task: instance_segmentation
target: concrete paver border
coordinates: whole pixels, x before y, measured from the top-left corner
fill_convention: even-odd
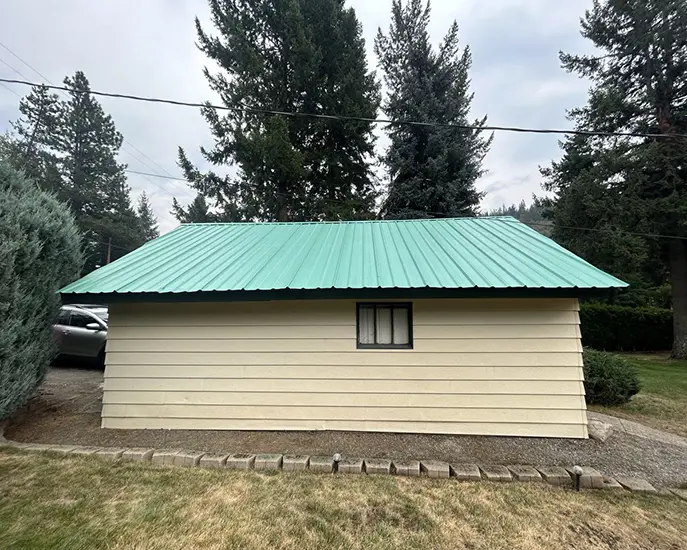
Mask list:
[[[0,444],[28,452],[43,452],[65,456],[93,457],[113,461],[127,460],[157,463],[161,466],[173,467],[177,466],[227,469],[297,471],[295,470],[335,474],[380,474],[418,477],[422,475],[431,478],[478,482],[482,479],[492,481],[516,481],[525,482],[540,481],[559,486],[572,486],[575,475],[572,468],[554,467],[535,467],[524,465],[499,465],[449,464],[441,461],[427,460],[420,461],[371,458],[344,458],[335,462],[334,457],[319,456],[268,454],[208,454],[198,451],[169,449],[131,448],[105,448],[65,445],[29,444],[6,440],[0,433]],[[678,489],[658,490],[644,479],[606,476],[591,467],[582,467],[580,488],[591,489],[624,490],[635,493],[649,493],[687,498],[687,491]]]

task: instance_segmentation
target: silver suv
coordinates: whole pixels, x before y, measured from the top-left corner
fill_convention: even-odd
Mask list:
[[[57,345],[59,355],[92,358],[104,363],[107,334],[108,310],[106,306],[92,305],[66,305],[61,307],[52,327],[53,336]]]

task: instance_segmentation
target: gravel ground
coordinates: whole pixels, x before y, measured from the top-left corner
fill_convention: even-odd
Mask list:
[[[460,463],[555,465],[569,466],[579,464],[596,468],[605,474],[642,477],[659,486],[675,486],[687,482],[687,448],[615,432],[604,444],[594,440],[429,435],[352,432],[289,432],[161,430],[107,430],[100,428],[102,370],[90,368],[56,368],[51,370],[36,396],[30,401],[28,410],[7,428],[5,436],[12,440],[26,442],[104,446],[134,446],[196,449],[209,452],[239,452],[329,455],[339,451],[346,456],[429,459]]]

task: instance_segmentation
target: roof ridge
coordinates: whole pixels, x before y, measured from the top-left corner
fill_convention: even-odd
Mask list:
[[[466,216],[462,217],[425,218],[409,219],[385,219],[363,220],[335,220],[313,221],[258,221],[236,222],[187,222],[181,223],[179,227],[194,226],[248,225],[319,225],[330,224],[334,225],[353,224],[371,224],[380,223],[384,224],[388,223],[392,224],[409,223],[425,223],[455,221],[466,221],[491,220],[512,221],[520,224],[522,222],[511,216]]]

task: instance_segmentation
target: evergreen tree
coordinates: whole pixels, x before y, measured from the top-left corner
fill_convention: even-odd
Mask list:
[[[36,184],[6,162],[0,162],[0,312],[0,420],[7,418],[29,398],[43,378],[55,351],[50,326],[59,305],[58,289],[78,277],[83,259],[79,247],[80,236],[68,208],[57,201],[54,195],[40,190]]]
[[[73,78],[65,78],[64,83],[70,90],[65,101],[49,93],[45,87],[37,86],[20,104],[21,118],[13,124],[14,134],[6,138],[0,152],[11,165],[22,170],[44,189],[55,192],[59,200],[70,206],[83,237],[86,260],[84,268],[86,273],[106,263],[111,241],[110,261],[143,244],[146,239],[135,211],[132,207],[123,164],[116,161],[122,139],[112,119],[90,93],[90,85],[83,72],[76,72]]]
[[[57,135],[56,149],[60,155],[63,184],[58,196],[69,203],[85,236],[85,248],[87,255],[85,268],[86,272],[106,263],[109,241],[117,246],[110,251],[110,261],[145,242],[136,214],[131,204],[129,187],[126,182],[125,166],[117,161],[117,156],[122,143],[122,136],[117,130],[111,116],[105,113],[102,107],[90,93],[90,85],[84,74],[78,70],[73,78],[65,77],[64,84],[70,89],[68,100],[64,103],[60,114],[61,130]]]
[[[430,5],[422,0],[394,0],[392,4],[391,24],[387,36],[380,29],[374,44],[388,93],[382,106],[387,117],[393,121],[406,120],[437,123],[470,124],[468,117],[473,94],[469,91],[470,82],[468,73],[472,62],[469,48],[460,49],[457,22],[453,22],[437,51],[432,47],[427,28],[430,20]],[[482,162],[491,144],[492,136],[484,137],[481,132],[438,127],[393,124],[386,127],[391,143],[384,158],[390,179],[388,193],[381,212],[386,218],[422,218],[440,216],[467,216],[476,214],[482,194],[475,189],[475,182],[484,173]],[[487,122],[485,117],[471,123],[481,127]]]
[[[563,142],[564,158],[542,171],[545,178],[544,188],[556,194],[550,202],[556,239],[588,259],[633,282],[649,279],[658,285],[667,274],[671,283],[674,318],[673,356],[687,359],[687,239],[687,149],[683,140],[672,136],[687,132],[687,0],[640,1],[636,0],[596,0],[582,20],[582,34],[593,43],[601,55],[561,55],[563,68],[591,79],[592,83],[587,105],[569,113],[578,127],[604,132],[627,132],[661,134],[660,138],[616,137],[570,137]],[[680,236],[684,239],[655,239],[631,235],[627,231]],[[580,226],[597,230],[592,232],[569,229],[565,226]]]
[[[342,0],[209,0],[212,19],[219,35],[211,36],[196,22],[200,49],[224,71],[213,76],[206,68],[205,77],[227,107],[246,107],[252,111],[229,111],[222,116],[208,106],[202,110],[215,138],[215,145],[211,150],[200,149],[206,160],[217,167],[229,164],[238,166],[238,176],[220,176],[215,173],[201,174],[180,149],[179,163],[195,190],[208,197],[223,219],[242,220],[309,220],[362,218],[371,216],[376,196],[370,164],[374,151],[373,125],[368,122],[343,121],[300,116],[289,117],[261,114],[259,110],[345,115],[374,118],[379,104],[379,90],[373,74],[368,72],[361,29],[352,8],[345,8]]]
[[[8,138],[6,143],[8,159],[12,166],[23,171],[25,175],[37,183],[45,190],[56,192],[59,190],[61,181],[58,166],[58,160],[54,152],[55,139],[60,127],[60,105],[58,96],[50,91],[44,86],[37,86],[25,97],[20,100],[19,109],[22,117],[12,124],[14,139]]]
[[[218,216],[209,211],[209,207],[205,198],[202,194],[197,194],[193,201],[189,205],[185,210],[175,198],[173,201],[173,209],[171,213],[176,217],[179,222],[184,223],[206,223],[219,221]]]
[[[528,206],[524,199],[518,204],[513,204],[509,206],[504,205],[488,212],[487,216],[511,216],[525,224],[529,224],[533,229],[542,234],[550,237],[552,232],[552,223],[544,217],[545,208],[535,202]]]
[[[157,219],[154,214],[152,207],[145,191],[143,191],[140,196],[137,206],[137,213],[142,234],[145,240],[148,241],[153,239],[159,236],[159,229],[157,223]]]

